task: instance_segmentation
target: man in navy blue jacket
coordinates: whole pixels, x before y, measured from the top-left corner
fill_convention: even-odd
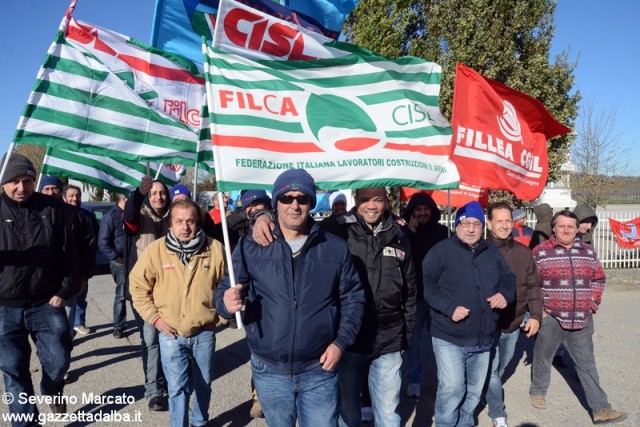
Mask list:
[[[435,407],[435,424],[440,427],[474,426],[473,418],[488,372],[491,348],[499,310],[506,308],[515,297],[515,277],[499,251],[494,245],[482,240],[485,218],[480,203],[473,201],[459,209],[455,224],[455,235],[437,244],[427,255],[423,262],[424,297],[430,307],[431,323],[430,329],[438,374],[438,383]]]
[[[123,221],[124,207],[128,199],[124,194],[117,194],[117,204],[105,214],[100,224],[98,243],[100,249],[110,261],[110,269],[116,285],[113,312],[113,335],[116,339],[120,339],[124,337],[124,331],[126,320],[126,307],[125,288],[126,278],[125,255],[125,235]]]
[[[358,274],[352,262],[349,250],[343,239],[322,230],[309,215],[316,202],[316,189],[314,179],[304,170],[294,169],[283,172],[276,180],[273,190],[272,206],[276,212],[275,242],[264,248],[249,235],[242,237],[233,254],[233,266],[238,286],[232,288],[227,274],[215,292],[215,304],[221,316],[229,318],[240,309],[246,297],[245,329],[252,356],[251,361],[254,381],[268,426],[274,427],[295,425],[298,418],[301,425],[337,426],[338,413],[338,389],[337,366],[344,351],[354,342],[361,323],[365,298]]]

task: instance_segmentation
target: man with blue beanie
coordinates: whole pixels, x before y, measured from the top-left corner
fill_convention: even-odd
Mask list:
[[[314,179],[303,169],[292,169],[284,172],[276,179],[272,193],[272,206],[275,212],[275,241],[266,247],[260,246],[250,234],[242,237],[238,243],[232,259],[238,285],[232,288],[227,274],[215,292],[215,305],[222,316],[230,319],[246,303],[244,322],[250,351],[253,377],[267,423],[270,427],[293,426],[299,420],[300,425],[336,426],[338,415],[338,382],[337,367],[343,353],[354,341],[360,327],[365,299],[364,292],[347,245],[343,240],[322,230],[309,214],[316,203],[316,189]]]
[[[187,186],[186,186],[182,184],[178,184],[173,187],[170,192],[171,202],[176,202],[180,200],[188,199],[192,199],[191,193]]]
[[[499,251],[494,245],[482,240],[485,217],[479,202],[472,201],[458,210],[455,225],[455,235],[435,245],[423,261],[424,297],[430,308],[432,343],[437,365],[438,381],[435,408],[435,424],[440,427],[474,426],[474,412],[479,402],[488,371],[493,337],[496,330],[497,310],[503,310],[515,297],[515,277]]]

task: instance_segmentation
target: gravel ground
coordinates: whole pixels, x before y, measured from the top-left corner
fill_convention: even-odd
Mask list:
[[[116,340],[111,336],[112,302],[114,285],[110,275],[99,275],[90,280],[88,322],[93,331],[90,335],[76,337],[71,366],[71,381],[64,393],[76,402],[69,405],[74,417],[85,417],[85,421],[61,422],[54,424],[80,426],[92,424],[87,418],[103,415],[103,421],[95,424],[107,426],[165,426],[169,425],[167,413],[147,412],[142,384],[144,380],[139,353],[139,337],[131,320],[126,339]],[[595,348],[601,383],[613,407],[629,414],[628,420],[615,425],[630,427],[640,426],[640,375],[637,364],[640,341],[640,269],[608,270],[608,283],[600,310],[596,317]],[[534,427],[587,426],[592,424],[583,393],[572,367],[553,371],[551,384],[547,397],[550,408],[538,411],[529,404],[528,394],[532,341],[522,335],[519,340],[516,357],[507,371],[508,378],[505,385],[506,402],[509,426]],[[213,395],[210,407],[210,426],[266,426],[265,420],[253,420],[247,415],[251,406],[249,384],[250,370],[248,365],[249,355],[242,331],[223,329],[218,333],[216,358],[217,378],[213,385]],[[435,369],[432,357],[427,350],[425,354],[425,373],[427,380],[423,385],[421,399],[411,399],[404,395],[404,384],[400,409],[403,426],[432,426],[433,408],[435,396]],[[40,374],[37,359],[32,355],[32,370],[37,390]],[[478,414],[478,426],[491,426],[491,421],[484,410]],[[7,413],[7,405],[0,401],[0,416]],[[47,404],[39,407],[44,414],[48,413]],[[0,383],[0,393],[4,394],[4,384]],[[0,419],[0,427],[10,424]]]

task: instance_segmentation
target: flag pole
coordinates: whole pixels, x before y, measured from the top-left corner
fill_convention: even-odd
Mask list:
[[[193,189],[192,194],[193,194],[195,199],[197,200],[197,182],[198,170],[199,170],[198,166],[198,162],[197,161],[194,167]]]
[[[231,254],[230,242],[224,205],[223,193],[218,191],[217,197],[221,214],[221,222],[223,234],[225,253],[227,261],[227,265],[230,282],[231,287],[237,287]],[[213,131],[213,122],[210,122],[211,135],[214,154],[214,163],[216,186],[219,190],[219,178],[222,170],[220,163],[220,151],[219,146],[213,144],[213,138],[215,134]],[[205,74],[209,74],[209,64],[207,51],[208,47],[203,36],[202,43],[204,62]],[[207,103],[211,111],[211,101],[213,97],[211,86],[208,82],[205,83]],[[235,316],[238,329],[243,329],[243,324],[241,312],[236,311]]]
[[[447,189],[447,227],[448,237],[452,236],[451,235],[451,226],[450,228],[451,222],[451,200],[450,189]]]

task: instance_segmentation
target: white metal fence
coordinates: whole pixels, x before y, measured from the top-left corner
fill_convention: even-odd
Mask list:
[[[598,223],[594,231],[592,243],[599,257],[604,268],[640,268],[640,249],[632,249],[622,248],[618,245],[609,225],[609,217],[622,222],[640,217],[640,211],[616,211],[606,212],[597,212],[598,219]],[[534,228],[536,221],[534,213],[528,213],[526,224]]]
[[[609,218],[624,222],[635,218],[640,217],[640,211],[613,211],[597,212],[598,222],[593,235],[593,245],[605,269],[630,268],[640,268],[640,248],[632,249],[622,248],[618,245],[609,225]],[[526,224],[534,229],[536,222],[535,215],[531,211],[527,213]],[[443,215],[440,222],[447,226],[446,215]],[[453,230],[454,213],[450,225]]]
[[[633,249],[622,248],[618,245],[610,227],[608,219],[611,218],[624,222],[636,218],[640,216],[640,212],[621,211],[606,213],[598,213],[598,219],[599,221],[594,233],[593,244],[600,258],[604,268],[640,268],[640,249],[637,248]]]

